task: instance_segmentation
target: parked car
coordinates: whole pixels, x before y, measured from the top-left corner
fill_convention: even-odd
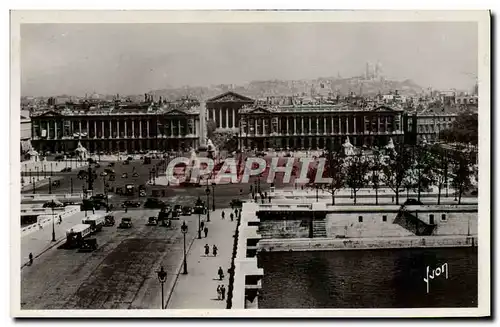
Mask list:
[[[51,201],[46,202],[43,204],[43,208],[53,208],[64,207],[64,204],[59,201],[55,200],[51,200]]]
[[[132,161],[133,159],[133,157],[129,156],[128,158],[127,156],[127,161]]]
[[[103,173],[102,171],[100,175],[103,176],[107,176],[108,175],[106,171],[103,171]]]
[[[108,167],[114,167],[115,163],[114,162],[110,162],[108,165]]]
[[[66,167],[62,169],[61,172],[71,172],[72,171],[71,167]]]
[[[182,214],[185,216],[190,216],[192,213],[192,208],[188,206],[184,206],[182,209]]]
[[[129,217],[124,217],[123,219],[122,217],[120,224],[119,223],[119,228],[131,228],[133,226],[132,221],[133,220]]]
[[[113,215],[106,215],[105,218],[105,223],[104,225],[109,227],[110,226],[114,226],[115,224],[115,219]]]
[[[73,201],[64,201],[63,204],[65,206],[74,205],[78,205],[78,203]]]
[[[128,173],[123,173],[121,177],[124,178],[128,178]]]
[[[141,203],[137,201],[136,201],[126,200],[128,201],[124,201],[123,204],[124,207],[132,207],[139,208],[141,205]]]
[[[404,205],[422,205],[424,204],[416,199],[407,199],[404,203]]]
[[[178,204],[174,206],[173,211],[173,212],[178,214],[179,216],[182,215],[182,206]]]
[[[58,155],[56,156],[55,156],[54,160],[57,161],[63,161],[65,159],[64,155]]]
[[[91,197],[91,200],[106,200],[107,198],[108,197],[104,194],[98,193],[100,194],[97,194]]]
[[[138,177],[140,175],[136,172],[134,172],[132,176],[134,177]]]
[[[94,251],[98,248],[97,241],[95,238],[89,238],[91,239],[86,239],[82,240],[79,250],[79,252],[90,252]]]
[[[102,166],[98,163],[96,163],[94,167],[96,168],[100,168]]]
[[[159,209],[165,207],[165,203],[162,201],[158,199],[154,198],[149,198],[145,201],[144,206],[144,208]]]
[[[147,225],[153,226],[157,226],[158,225],[158,221],[157,217],[152,217],[154,216],[150,217],[149,216]]]
[[[125,165],[129,165],[129,161],[127,160],[126,160],[122,163]]]

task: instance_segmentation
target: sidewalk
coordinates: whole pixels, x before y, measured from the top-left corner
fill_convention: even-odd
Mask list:
[[[177,282],[173,289],[171,296],[167,303],[167,309],[225,309],[229,286],[228,284],[229,276],[228,269],[230,268],[234,239],[234,235],[237,224],[236,216],[232,223],[229,216],[232,209],[224,209],[225,215],[225,219],[221,220],[221,215],[222,209],[210,212],[210,222],[205,224],[208,228],[208,237],[205,238],[203,232],[201,240],[196,238],[187,256],[187,275],[179,274]],[[226,289],[226,300],[222,301],[217,299],[217,286],[223,284]],[[222,267],[224,274],[224,279],[219,281],[217,273],[219,267]],[[206,257],[204,254],[204,247],[206,243],[210,246],[210,254]],[[215,243],[218,249],[217,258],[212,255],[212,247]]]
[[[33,253],[34,261],[36,257],[42,254],[49,249],[60,244],[66,237],[66,231],[75,225],[80,223],[85,215],[85,212],[77,212],[77,213],[64,219],[61,224],[57,224],[57,218],[55,221],[55,230],[56,242],[52,242],[52,224],[46,224],[43,228],[29,234],[21,238],[21,266],[23,267],[28,261],[29,253]]]

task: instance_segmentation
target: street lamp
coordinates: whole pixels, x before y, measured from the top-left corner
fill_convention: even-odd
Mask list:
[[[210,207],[209,203],[209,199],[210,191],[208,184],[208,178],[207,180],[207,187],[205,191],[205,192],[207,196],[207,205],[206,209],[207,213],[207,222],[210,222],[210,212],[209,207]]]
[[[37,166],[34,168],[36,169],[36,173],[37,181],[39,181],[39,167]]]
[[[163,266],[161,266],[159,271],[157,271],[157,276],[159,281],[161,285],[161,293],[162,305],[162,309],[166,308],[165,307],[164,302],[164,283],[166,282],[167,276],[167,272],[165,271]]]
[[[212,182],[212,209],[214,212],[216,208],[215,207],[215,189],[216,183],[214,182]]]
[[[52,242],[55,242],[56,240],[55,236],[55,232],[54,215],[54,209],[55,203],[53,199],[52,201],[52,206],[51,204],[52,210],[52,228],[53,226],[52,235]]]
[[[72,196],[73,190],[73,181],[71,176],[70,181],[70,193]]]
[[[198,210],[198,239],[201,239],[201,210]],[[199,196],[196,202],[196,205],[197,207],[202,205],[202,201],[200,197]]]
[[[50,165],[51,169],[50,174],[50,176],[53,176],[53,164],[51,161]]]
[[[51,179],[49,176],[49,189],[48,190],[49,194],[52,194],[51,189]]]
[[[184,220],[183,223],[181,227],[181,231],[183,234],[184,253],[183,273],[183,274],[187,274],[187,268],[186,249],[186,234],[188,230],[188,226],[186,224]]]

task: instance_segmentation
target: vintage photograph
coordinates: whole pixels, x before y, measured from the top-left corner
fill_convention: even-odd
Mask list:
[[[11,134],[12,222],[12,316],[145,316],[286,316],[288,309],[300,309],[293,314],[331,316],[490,316],[490,17],[488,11],[395,12],[212,12],[211,16],[198,12],[58,12],[12,11],[12,61]]]

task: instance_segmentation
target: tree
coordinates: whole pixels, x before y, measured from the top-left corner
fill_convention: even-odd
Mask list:
[[[333,180],[325,189],[331,194],[332,198],[332,205],[336,204],[335,203],[335,192],[345,186],[345,179],[346,177],[343,169],[345,161],[345,157],[341,151],[334,151],[331,146],[330,147],[326,154],[325,172],[324,176]]]
[[[365,156],[364,157],[361,152],[355,155],[351,156],[345,158],[346,185],[352,190],[354,198],[354,204],[356,204],[357,198],[357,192],[367,184],[368,180],[367,176],[370,166],[368,161]]]
[[[451,128],[444,130],[440,132],[440,139],[447,142],[454,143],[461,143],[477,145],[478,143],[478,114],[469,110],[464,112],[460,113],[452,124]]]
[[[438,198],[437,205],[441,204],[441,193],[444,185],[447,184],[448,176],[448,172],[449,160],[448,151],[442,148],[437,144],[430,149],[431,154],[433,157],[433,164],[431,168],[432,172],[435,177],[435,182],[438,188]]]
[[[207,138],[212,139],[214,135],[215,130],[217,129],[217,125],[215,121],[213,120],[208,120],[206,125],[207,133]]]
[[[399,192],[401,187],[408,176],[411,163],[409,151],[405,147],[401,146],[395,151],[391,151],[384,161],[382,165],[383,177],[383,181],[385,185],[392,189],[395,194],[396,198],[396,204],[399,204]]]
[[[380,187],[380,173],[382,166],[381,159],[382,161],[382,156],[379,150],[377,149],[376,149],[373,154],[370,164],[370,169],[372,172],[370,180],[372,185],[373,189],[375,189],[376,201],[376,205],[378,205],[378,190]]]
[[[414,148],[414,168],[416,171],[415,175],[416,179],[415,185],[417,190],[418,196],[418,202],[421,198],[421,192],[423,189],[427,189],[436,182],[436,176],[433,168],[438,164],[430,149],[424,145],[422,146]]]
[[[471,181],[471,177],[473,174],[473,166],[471,160],[471,153],[468,151],[456,151],[453,156],[452,165],[452,173],[453,175],[452,180],[453,186],[454,184],[456,195],[458,191],[458,204],[461,204],[461,198],[464,192],[470,188],[472,184]]]

